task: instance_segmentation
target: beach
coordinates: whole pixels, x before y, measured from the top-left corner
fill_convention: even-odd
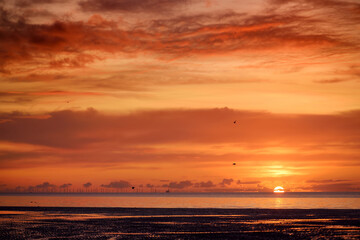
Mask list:
[[[360,239],[360,210],[354,209],[229,209],[161,208],[101,208],[79,207],[0,207],[0,239],[151,239],[279,239]]]

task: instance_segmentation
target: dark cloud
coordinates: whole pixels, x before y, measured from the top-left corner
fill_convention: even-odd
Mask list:
[[[177,9],[185,4],[190,2],[192,0],[87,0],[83,1],[80,1],[79,4],[83,10],[88,11],[97,11],[101,12],[106,11],[113,11],[134,12],[151,12],[163,14],[167,13],[177,7]]]
[[[260,181],[241,181],[239,180],[235,183],[240,184],[245,184],[243,185],[252,184],[259,184],[262,182]]]
[[[196,183],[195,182],[194,187],[201,188],[211,188],[216,187],[216,183],[215,185],[212,181],[206,181],[208,182],[204,182]]]
[[[33,7],[33,5],[51,4],[56,3],[61,3],[68,2],[68,0],[15,0],[15,4],[16,6],[21,8],[28,7]]]
[[[72,184],[71,183],[67,183],[67,184],[60,185],[59,188],[68,188],[72,186]]]
[[[357,1],[337,0],[270,0],[271,3],[276,4],[281,4],[279,5],[286,4],[298,4],[302,6],[303,7],[307,7],[306,4],[312,6],[333,8],[335,10],[339,10],[339,8],[349,8],[349,10],[351,10],[355,11],[360,10],[360,3],[356,2]]]
[[[359,143],[360,130],[358,127],[360,123],[360,111],[353,111],[336,114],[319,115],[313,114],[275,114],[264,112],[240,111],[224,108],[222,109],[183,110],[162,110],[138,112],[127,115],[116,115],[102,114],[93,109],[85,111],[65,111],[53,112],[46,114],[42,117],[27,115],[27,117],[18,117],[27,114],[17,113],[6,113],[0,114],[0,119],[6,119],[0,125],[0,140],[42,145],[54,147],[73,148],[84,146],[91,143],[109,143],[114,142],[127,145],[138,144],[146,144],[179,142],[198,143],[232,143],[253,144],[272,142],[285,142],[289,144],[328,144],[333,142],[344,143],[350,142]],[[235,131],[232,122],[236,118],[238,124]]]
[[[24,18],[28,19],[34,17],[52,18],[56,18],[56,15],[53,13],[47,10],[43,9],[25,9],[23,13]]]
[[[36,188],[43,188],[56,187],[56,185],[52,184],[51,184],[48,182],[44,182],[44,183],[37,185],[36,184]]]
[[[359,166],[360,160],[359,153],[360,137],[360,111],[353,111],[334,114],[277,114],[265,112],[241,111],[225,108],[217,109],[169,110],[140,111],[129,114],[104,114],[91,109],[84,111],[63,111],[32,115],[20,112],[8,113],[0,113],[0,141],[15,143],[20,143],[18,149],[0,150],[0,169],[57,167],[61,168],[96,167],[104,168],[113,167],[151,169],[147,166],[150,161],[157,167],[163,165],[158,163],[175,163],[180,160],[185,164],[195,168],[194,161],[198,164],[225,162],[232,163],[236,158],[239,167],[243,163],[284,161],[291,165],[304,166],[310,163],[321,165],[325,162],[332,166]],[[250,150],[243,153],[230,152],[221,154],[214,154],[210,152],[199,152],[196,148],[197,144],[210,146],[214,144],[218,145],[227,144]],[[153,145],[176,144],[194,146],[193,151],[189,152],[158,151]],[[253,150],[277,146],[294,148],[296,152],[292,153],[269,153]],[[37,150],[22,149],[22,143],[35,145]],[[233,119],[237,119],[237,126],[233,124]],[[239,182],[245,184],[253,182]],[[169,181],[160,181],[168,184]]]
[[[112,188],[119,189],[131,187],[131,184],[130,183],[126,181],[121,180],[119,181],[112,182],[108,184],[102,184],[101,187],[108,188]]]
[[[269,0],[270,4],[272,4],[275,9],[279,9],[281,6],[290,7],[292,12],[311,12],[317,11],[317,16],[322,15],[322,17],[326,17],[330,15],[334,18],[332,19],[325,19],[329,22],[337,21],[338,24],[343,24],[358,25],[360,18],[360,4],[358,1],[336,0]]]
[[[99,16],[93,16],[88,22],[57,21],[51,24],[30,24],[20,17],[14,17],[8,12],[2,9],[0,27],[0,66],[3,72],[7,71],[6,66],[23,62],[35,64],[38,68],[40,63],[45,67],[56,68],[81,67],[103,59],[102,55],[93,52],[118,53],[144,53],[151,52],[170,57],[183,57],[191,55],[207,55],[241,51],[248,52],[269,49],[282,49],[286,47],[310,48],[321,50],[335,48],[352,53],[357,42],[350,35],[347,39],[338,37],[329,30],[320,25],[321,21],[300,15],[274,14],[251,16],[235,13],[208,15],[185,16],[154,21],[149,24],[143,24],[127,30],[119,28],[118,24],[112,21],[108,21]],[[90,6],[99,7],[108,4],[112,10],[111,4],[124,4],[138,7],[143,5],[134,3],[139,1],[110,1],[90,0],[81,3],[99,2]],[[161,3],[166,6],[171,3],[177,5],[181,1],[140,1],[146,5],[156,6],[156,2]]]
[[[230,185],[231,185],[231,183],[235,181],[231,178],[229,179],[223,179],[221,183],[219,184],[223,186]]]
[[[327,179],[323,180],[308,180],[307,183],[332,183],[345,182],[350,180],[333,179]]]
[[[33,24],[27,23],[25,19],[21,16],[15,15],[5,9],[0,9],[0,65],[3,73],[7,72],[4,67],[8,64],[23,62],[30,62],[41,59],[44,67],[48,66],[53,68],[64,67],[81,67],[88,63],[94,62],[100,58],[96,56],[84,53],[85,50],[96,49],[100,46],[101,51],[112,52],[117,48],[111,47],[103,48],[105,42],[101,43],[104,39],[108,44],[110,39],[118,41],[125,40],[124,31],[118,30],[116,34],[112,37],[107,35],[111,33],[108,29],[106,35],[102,34],[101,28],[108,28],[111,23],[104,20],[101,22],[97,21],[96,25],[92,24],[90,20],[88,23],[81,22],[57,21],[51,24]],[[105,40],[106,36],[111,38]],[[36,61],[39,67],[39,61]],[[89,48],[89,44],[93,46]],[[48,55],[45,58],[44,54]],[[96,33],[95,35],[90,32]]]
[[[54,146],[59,144],[61,142],[57,141],[61,139],[59,138],[68,138],[70,139],[72,134],[70,129],[67,129],[69,125],[66,123],[62,126],[64,127],[58,126],[53,126],[53,124],[57,124],[56,125],[58,124],[54,122],[47,126],[43,125],[43,127],[46,127],[42,130],[47,131],[49,131],[50,134],[51,132],[55,133],[50,129],[54,127],[60,130],[60,128],[64,128],[62,129],[64,132],[60,134],[63,136],[58,135],[58,133],[52,136],[48,136],[48,141],[50,141],[50,144]],[[31,128],[32,128],[35,130],[37,124],[35,122],[31,122],[30,120],[29,124],[31,125],[25,126],[25,124],[21,130],[19,128],[19,134],[22,130],[23,132],[23,134],[27,134],[28,131],[32,131]],[[34,141],[39,143],[43,141],[42,137],[39,138],[34,136],[35,137]],[[15,135],[13,135],[9,132],[7,133],[10,138],[15,137],[16,134],[17,133],[14,133]],[[78,129],[79,125],[76,127],[77,126],[73,126]],[[11,125],[15,122],[10,122],[11,124],[9,125]],[[37,127],[40,127],[41,123],[39,122],[40,125]],[[58,146],[62,145],[64,147],[63,143]],[[69,144],[74,144],[74,142],[73,142]],[[39,134],[38,130],[37,133],[35,134]],[[21,118],[24,120],[26,119]],[[0,127],[0,129],[2,125],[3,126],[2,124]],[[1,129],[0,131],[1,133]]]
[[[332,34],[325,30],[321,33],[313,31],[310,26],[317,25],[318,21],[298,15],[278,14],[273,14],[244,17],[242,14],[234,13],[225,13],[227,14],[205,16],[201,15],[197,16],[183,16],[173,19],[154,21],[149,30],[167,37],[161,38],[161,42],[155,42],[155,44],[151,47],[160,53],[163,48],[167,53],[179,56],[186,55],[205,55],[238,51],[246,51],[272,49],[280,49],[286,47],[297,47],[302,48],[307,47],[326,48],[337,47],[346,43],[342,40],[338,39]],[[222,19],[218,22],[213,22],[207,18],[211,16],[215,19]]]
[[[189,187],[190,187],[194,184],[192,182],[187,180],[188,181],[172,182],[171,182],[168,184],[163,185],[163,187],[165,187],[177,189],[183,189]]]
[[[0,150],[0,168],[5,167],[10,168],[14,168],[18,167],[19,162],[15,161],[21,159],[25,162],[29,162],[29,160],[34,159],[38,159],[42,157],[51,156],[51,154],[48,154],[44,152],[38,151],[40,152],[28,151],[10,151]],[[33,164],[38,161],[35,160],[31,162]],[[41,164],[40,162],[37,163]]]
[[[83,183],[83,187],[88,188],[92,186],[92,183],[88,182],[84,184]]]
[[[29,189],[33,188],[40,189],[45,189],[54,188],[57,186],[53,184],[51,184],[48,182],[44,182],[44,183],[37,185],[34,187],[29,187]]]

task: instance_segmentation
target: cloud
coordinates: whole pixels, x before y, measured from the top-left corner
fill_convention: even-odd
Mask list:
[[[139,111],[126,114],[103,113],[92,109],[84,111],[59,111],[33,115],[20,112],[0,113],[0,141],[15,147],[0,150],[0,169],[41,168],[52,167],[67,168],[92,167],[107,168],[120,167],[124,169],[162,169],[166,163],[175,163],[180,161],[190,168],[227,162],[231,165],[236,158],[237,166],[250,163],[262,164],[281,161],[291,166],[319,166],[325,163],[332,166],[359,166],[360,126],[360,111],[353,111],[331,114],[281,114],[265,112],[244,111],[223,108],[219,109],[178,109]],[[251,184],[255,181],[244,181],[239,184]],[[226,146],[224,150],[213,146]],[[279,152],[278,148],[283,149],[290,152]],[[237,124],[232,124],[236,118]],[[205,147],[209,151],[202,151]]]
[[[185,4],[190,2],[190,0],[87,0],[83,1],[80,1],[79,4],[83,10],[88,11],[97,11],[101,12],[106,11],[116,11],[141,13],[148,12],[153,12],[159,14],[163,14],[167,13],[175,8],[179,8]]]
[[[35,5],[49,4],[58,3],[63,3],[69,1],[67,0],[16,0],[15,2],[15,6],[22,8],[33,7]]]
[[[360,190],[360,188],[357,184],[351,183],[331,183],[327,184],[319,184],[313,185],[309,188],[312,189],[313,191],[332,192],[356,192]]]
[[[84,184],[83,183],[83,187],[88,188],[92,186],[92,183],[88,182]]]
[[[304,48],[308,47],[318,49],[335,47],[346,44],[342,40],[338,39],[332,34],[315,32],[306,26],[315,25],[317,21],[312,19],[296,15],[292,16],[280,14],[278,15],[267,15],[249,16],[245,17],[241,14],[235,13],[226,13],[226,14],[211,16],[182,16],[174,19],[154,21],[150,29],[164,37],[160,38],[162,42],[156,42],[151,48],[159,52],[163,49],[168,53],[178,56],[185,55],[204,55],[221,54],[233,52],[248,52],[272,49],[270,50],[294,48]],[[222,19],[213,23],[207,18]]]
[[[67,188],[72,186],[72,184],[71,183],[67,183],[67,184],[60,185],[59,188]]]
[[[168,184],[163,185],[163,187],[165,187],[177,189],[183,189],[194,185],[193,184],[191,181],[186,180],[186,181],[175,182],[171,182]]]
[[[229,179],[223,179],[221,183],[219,184],[223,186],[229,185],[233,184],[231,183],[235,181],[231,178]]]
[[[11,150],[13,151],[7,150],[1,150],[0,153],[0,167],[5,167],[5,164],[7,167],[16,168],[17,162],[16,164],[16,160],[21,159],[26,161],[27,160],[32,159],[36,159],[47,156],[49,156],[52,154],[47,155],[46,153],[39,151],[38,152],[32,151],[17,151]]]
[[[13,91],[9,92],[0,92],[0,97],[20,96],[25,96],[23,97],[30,96],[103,96],[104,94],[93,92],[82,92],[62,91],[53,91],[33,92],[26,92],[16,91]]]
[[[21,82],[44,82],[61,80],[71,77],[65,74],[40,74],[33,73],[29,74],[21,76],[16,76],[8,78],[10,81]]]
[[[350,180],[333,179],[327,179],[323,180],[308,180],[307,183],[330,183],[345,182]]]
[[[24,9],[23,14],[24,18],[27,19],[35,17],[50,18],[56,18],[56,15],[53,13],[45,9]]]
[[[191,56],[225,55],[223,53],[241,52],[248,53],[266,50],[278,50],[292,48],[302,49],[307,48],[321,51],[335,48],[352,54],[357,42],[352,35],[342,39],[331,31],[320,25],[321,21],[298,15],[281,14],[247,15],[231,12],[205,15],[183,16],[172,18],[155,20],[149,23],[136,25],[129,28],[121,28],[117,22],[106,20],[99,15],[95,15],[87,21],[56,21],[50,24],[31,24],[19,16],[14,16],[3,8],[0,12],[2,19],[0,26],[0,32],[3,37],[0,41],[0,66],[3,72],[10,71],[12,65],[27,63],[35,69],[39,67],[58,68],[78,68],[107,58],[109,54],[119,53],[132,54],[145,54],[150,52],[168,59]],[[81,3],[86,8],[113,9],[126,9],[133,10],[145,8],[151,12],[150,4],[157,10],[162,8],[157,6],[175,6],[184,1],[157,0],[153,1],[141,0],[112,1],[88,0]]]
[[[331,79],[317,80],[313,82],[324,84],[328,84],[337,83],[348,81],[352,79],[344,78],[332,78],[334,79]]]
[[[108,184],[102,184],[101,187],[108,188],[112,188],[119,189],[131,187],[131,184],[130,183],[126,181],[121,180],[119,181],[115,181]]]
[[[276,4],[281,4],[279,5],[286,4],[295,4],[304,7],[312,6],[334,8],[332,9],[337,10],[343,8],[354,11],[355,12],[360,10],[360,3],[354,1],[340,0],[270,0],[271,3]]]
[[[37,185],[34,187],[30,187],[32,188],[43,189],[54,188],[57,186],[53,184],[51,184],[48,182],[44,182],[44,183]]]
[[[104,30],[113,24],[106,21],[97,21],[96,25],[89,20],[87,23],[83,22],[57,21],[51,24],[32,24],[28,23],[20,16],[15,16],[4,9],[0,9],[0,34],[3,36],[0,41],[1,58],[0,65],[3,72],[7,72],[4,67],[9,64],[24,63],[32,63],[36,62],[36,67],[49,67],[53,68],[72,67],[80,67],[100,59],[101,57],[83,52],[89,50],[99,50],[107,52],[111,52],[121,50],[114,47],[105,46],[114,40],[118,43],[114,45],[121,48],[125,51],[126,46],[120,43],[126,43],[126,32],[119,30]]]
[[[263,186],[259,184],[257,186],[257,191],[260,192],[273,192],[273,189]]]
[[[313,114],[277,114],[265,112],[239,111],[226,108],[220,109],[174,110],[141,111],[130,114],[103,114],[93,109],[89,109],[85,111],[63,111],[46,113],[44,118],[32,117],[28,114],[18,113],[6,113],[0,114],[0,119],[7,119],[0,126],[0,140],[42,145],[51,147],[74,148],[95,143],[114,142],[125,145],[140,144],[172,143],[218,143],[261,144],[270,142],[302,145],[311,144],[321,145],[335,142],[344,144],[348,142],[359,143],[360,128],[358,128],[360,120],[360,111],[352,111],[334,114],[317,115]],[[232,124],[235,118],[237,121],[237,125]]]
[[[324,18],[331,14],[333,17],[333,19],[326,18],[327,22],[331,22],[336,21],[338,24],[343,25],[349,24],[352,25],[358,25],[360,18],[359,14],[360,12],[360,3],[355,1],[339,0],[270,0],[269,3],[276,9],[285,9],[290,6],[291,12],[301,12],[303,13],[316,11],[317,15]]]
[[[335,75],[339,75],[339,77],[324,79],[320,80],[316,80],[314,81],[315,83],[326,84],[331,84],[350,81],[355,81],[359,82],[360,80],[360,66],[355,64],[352,64],[348,66],[347,67],[346,69],[338,70],[334,72]]]
[[[241,184],[245,185],[252,184],[259,184],[262,182],[260,181],[241,181],[239,180],[235,183],[239,185]]]
[[[202,182],[196,183],[195,182],[194,187],[199,188],[211,188],[216,187],[216,183],[215,185],[212,181],[208,181],[206,182]]]

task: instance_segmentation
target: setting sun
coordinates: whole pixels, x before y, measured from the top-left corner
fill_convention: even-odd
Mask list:
[[[278,186],[274,188],[274,193],[284,193],[284,188],[280,186]]]

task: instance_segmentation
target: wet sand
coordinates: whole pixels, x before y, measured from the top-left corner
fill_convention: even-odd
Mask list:
[[[76,208],[44,207],[0,207],[0,239],[288,239],[360,239],[360,210],[298,209],[293,210],[287,209],[189,209],[121,208]]]

